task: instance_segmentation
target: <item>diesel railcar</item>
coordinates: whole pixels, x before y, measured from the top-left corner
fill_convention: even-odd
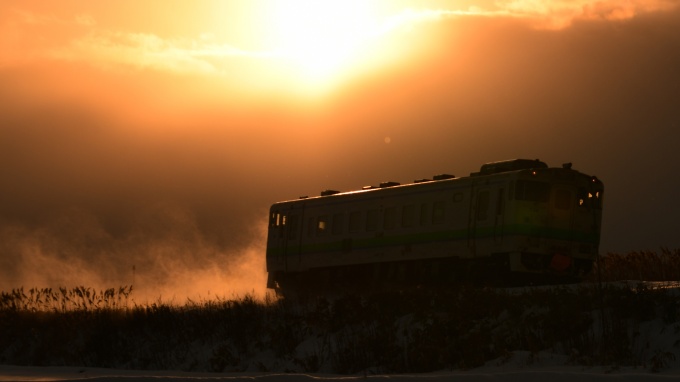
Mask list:
[[[300,198],[273,204],[270,209],[266,256],[268,278],[267,287],[281,291],[372,286],[438,284],[469,280],[503,280],[520,275],[558,280],[581,278],[590,271],[598,255],[604,186],[598,178],[575,170],[569,162],[557,168],[538,160],[517,159],[484,164],[479,171],[464,177],[443,174],[406,184],[387,182],[349,192],[323,191],[320,196]]]

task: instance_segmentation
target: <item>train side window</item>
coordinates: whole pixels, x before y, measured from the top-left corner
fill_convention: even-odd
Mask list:
[[[318,217],[316,229],[317,235],[321,235],[325,234],[328,230],[329,226],[328,228],[329,223],[328,216],[324,215]]]
[[[367,214],[366,226],[366,230],[369,231],[376,231],[378,227],[379,218],[380,214],[380,211],[376,209],[372,210],[369,210]]]
[[[446,205],[444,201],[438,201],[433,203],[432,222],[433,224],[437,224],[441,223],[445,221],[445,205]]]
[[[308,236],[312,236],[315,234],[316,230],[316,220],[314,217],[310,217],[308,220],[307,229],[307,234]]]
[[[402,227],[412,227],[415,219],[415,206],[413,205],[406,205],[402,207]]]
[[[477,195],[476,216],[476,220],[486,220],[488,216],[489,202],[489,191],[478,192],[480,193]]]
[[[570,191],[562,189],[555,190],[555,197],[554,204],[557,209],[568,210],[570,209],[571,205],[572,196]]]
[[[505,204],[504,193],[504,188],[500,188],[498,192],[498,198],[496,208],[496,215],[501,216],[499,215],[503,215],[504,211]]]
[[[338,213],[333,215],[332,228],[332,232],[335,236],[337,234],[341,234],[343,229],[343,224],[344,216],[342,213]]]
[[[394,207],[387,207],[389,208],[385,208],[384,212],[383,223],[383,228],[386,229],[394,229],[396,224],[396,208]]]
[[[429,211],[429,207],[427,203],[423,203],[422,205],[421,203],[420,214],[420,225],[422,226],[426,225],[428,221]]]
[[[349,232],[357,232],[361,230],[362,216],[362,212],[360,211],[351,211],[349,217]]]

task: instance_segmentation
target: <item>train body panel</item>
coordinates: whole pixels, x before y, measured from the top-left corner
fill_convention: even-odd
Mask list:
[[[380,187],[340,193],[325,190],[322,196],[276,203],[271,206],[267,248],[268,287],[277,288],[288,284],[316,282],[333,283],[356,279],[358,272],[365,279],[376,282],[395,279],[405,281],[424,282],[470,275],[471,270],[499,273],[546,273],[578,276],[588,272],[597,255],[599,242],[603,186],[597,178],[580,173],[565,165],[561,168],[551,168],[539,161],[516,160],[485,164],[479,172],[466,177],[456,178],[445,176],[441,179],[402,185],[387,183]]]

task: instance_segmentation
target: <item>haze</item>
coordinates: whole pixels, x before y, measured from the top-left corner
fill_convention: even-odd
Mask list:
[[[102,287],[135,284],[141,296],[180,299],[263,291],[265,226],[270,203],[317,193],[323,189],[351,190],[388,180],[406,182],[444,172],[465,176],[485,162],[513,158],[539,158],[554,166],[573,161],[574,168],[602,179],[606,188],[601,253],[680,247],[679,223],[680,161],[676,158],[680,137],[680,1],[387,1],[383,2],[245,1],[118,1],[115,5],[84,1],[49,2],[9,0],[0,5],[0,289],[65,285]]]

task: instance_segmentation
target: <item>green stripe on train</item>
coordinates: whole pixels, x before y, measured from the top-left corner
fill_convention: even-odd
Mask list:
[[[348,245],[353,250],[357,250],[411,244],[417,244],[461,240],[468,240],[468,229],[406,234],[384,234],[376,237],[364,238],[340,238],[331,242],[315,243],[310,243],[299,246],[295,240],[289,241],[288,247],[268,247],[267,256],[279,256],[287,253],[304,254],[341,251],[346,250]],[[582,243],[595,244],[599,243],[599,233],[590,233],[532,225],[524,225],[519,224],[496,227],[479,227],[475,229],[474,240],[480,240],[503,236],[519,235],[538,238],[571,241]],[[347,240],[352,240],[349,245]]]

